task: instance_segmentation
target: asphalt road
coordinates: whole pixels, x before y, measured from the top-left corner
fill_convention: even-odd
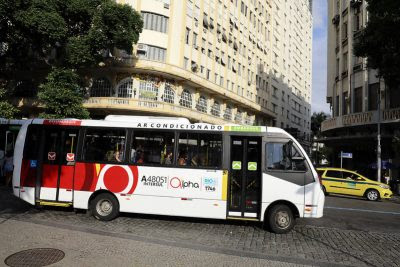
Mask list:
[[[400,199],[392,201],[372,202],[354,198],[331,196],[327,197],[323,219],[299,219],[296,227],[287,235],[276,235],[260,229],[259,224],[242,222],[125,214],[110,222],[100,222],[82,212],[77,214],[71,210],[55,208],[36,209],[13,196],[9,190],[0,186],[0,264],[11,254],[25,249],[47,247],[56,248],[65,251],[65,258],[54,266],[185,266],[297,266],[301,265],[316,266],[400,266]]]
[[[397,233],[400,233],[400,197],[395,197],[391,200],[384,200],[376,202],[372,202],[361,198],[335,195],[326,196],[324,212],[324,217],[318,220],[312,219],[304,219],[298,220],[298,224],[333,228],[345,230],[352,230],[372,232]]]

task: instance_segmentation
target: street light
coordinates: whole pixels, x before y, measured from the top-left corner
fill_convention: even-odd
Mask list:
[[[378,101],[377,105],[378,113],[377,132],[377,181],[380,182],[381,182],[381,121],[380,123],[381,118],[380,97],[380,92],[381,80],[379,77],[379,85],[377,88],[378,92],[377,93],[377,101]],[[386,88],[386,83],[385,86]]]

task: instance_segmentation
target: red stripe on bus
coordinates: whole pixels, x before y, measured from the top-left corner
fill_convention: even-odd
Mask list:
[[[21,166],[20,183],[21,187],[35,187],[36,181],[37,172],[37,168],[31,168],[30,165],[30,161],[23,158]]]
[[[43,122],[44,125],[51,125],[68,126],[80,126],[82,122],[79,120],[51,120],[45,119]]]

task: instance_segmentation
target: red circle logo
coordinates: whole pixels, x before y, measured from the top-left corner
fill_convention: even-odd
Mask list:
[[[119,166],[113,166],[104,174],[103,181],[105,187],[112,192],[120,192],[124,190],[128,185],[129,181],[129,178],[127,173],[126,170]]]
[[[181,188],[182,186],[182,182],[178,177],[174,177],[170,179],[170,186],[173,188]]]

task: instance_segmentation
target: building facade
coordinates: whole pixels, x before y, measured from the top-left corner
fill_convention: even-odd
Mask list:
[[[353,153],[353,159],[343,162],[346,167],[360,170],[372,177],[376,177],[376,171],[371,167],[377,159],[377,142],[378,122],[381,122],[382,142],[382,159],[398,165],[398,154],[393,148],[394,137],[399,134],[400,104],[400,97],[399,90],[390,90],[385,87],[384,81],[377,78],[376,70],[366,69],[366,59],[353,56],[353,46],[367,22],[368,18],[365,0],[328,0],[328,17],[331,21],[328,25],[328,53],[327,102],[331,105],[332,118],[323,122],[321,129],[325,136],[324,140],[325,144],[334,148],[333,165],[339,166],[339,160],[337,156],[341,151]],[[397,170],[391,169],[386,172],[392,172]]]
[[[290,1],[276,0],[117,0],[117,2],[130,5],[142,15],[144,27],[132,56],[120,51],[112,51],[110,58],[104,62],[104,66],[90,71],[93,81],[89,91],[89,97],[84,104],[95,118],[101,118],[109,114],[175,116],[183,116],[194,122],[202,122],[222,124],[233,123],[247,125],[269,125],[290,129],[301,139],[309,142],[310,126],[311,77],[312,15],[310,0]]]

